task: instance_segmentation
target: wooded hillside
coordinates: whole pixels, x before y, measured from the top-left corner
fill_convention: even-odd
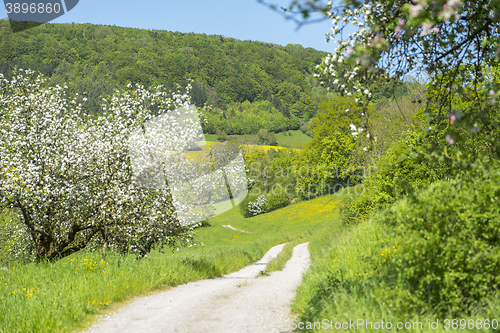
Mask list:
[[[177,84],[186,85],[188,78],[193,81],[192,97],[195,104],[200,107],[207,101],[222,109],[242,109],[236,103],[268,100],[280,115],[275,119],[308,118],[312,116],[317,105],[311,98],[313,88],[312,71],[326,53],[296,45],[282,46],[254,41],[245,41],[214,35],[147,30],[88,24],[47,24],[18,33],[12,33],[8,21],[0,21],[0,72],[8,76],[15,66],[36,70],[52,78],[53,83],[68,84],[71,91],[87,97],[86,109],[90,112],[97,112],[100,105],[100,96],[110,94],[115,88],[119,89],[129,83],[139,83],[146,86],[161,85],[174,88]],[[301,121],[296,120],[292,123],[285,123],[286,128],[299,128]],[[261,123],[254,126],[262,128]]]

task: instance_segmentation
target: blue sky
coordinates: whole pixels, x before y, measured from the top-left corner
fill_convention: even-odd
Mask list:
[[[333,51],[336,44],[332,43],[326,44],[324,39],[331,26],[331,20],[302,26],[300,30],[296,31],[296,24],[289,20],[286,20],[280,15],[254,0],[197,0],[183,1],[163,0],[81,0],[74,9],[53,21],[51,23],[87,23],[112,25],[137,28],[215,34],[245,40],[255,40],[283,45],[292,44],[298,44],[329,52]],[[0,18],[7,17],[5,7],[1,5]],[[279,5],[286,6],[291,1],[281,0],[275,0]],[[22,2],[27,0],[11,0]]]

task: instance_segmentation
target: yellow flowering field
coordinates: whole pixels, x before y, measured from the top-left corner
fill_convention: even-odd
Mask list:
[[[240,144],[239,146],[241,147],[243,154],[245,154],[252,150],[257,149],[261,150],[266,152],[272,149],[279,150],[290,150],[298,152],[302,149],[293,148],[289,148],[277,146],[260,145],[256,145]],[[190,151],[186,154],[195,161],[198,159],[204,156],[205,152],[205,151],[201,150],[199,151]],[[206,141],[208,147],[220,145],[224,145],[227,143],[219,142]]]

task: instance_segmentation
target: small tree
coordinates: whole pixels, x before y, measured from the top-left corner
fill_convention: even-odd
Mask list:
[[[267,130],[263,129],[262,129],[258,132],[257,137],[258,144],[265,145],[276,146],[277,144],[277,140],[276,135],[272,132],[268,132]]]
[[[153,94],[139,85],[127,92],[117,92],[109,99],[104,101],[102,115],[95,119],[82,115],[82,105],[67,97],[66,87],[48,87],[46,78],[29,71],[18,70],[10,82],[0,75],[0,208],[15,209],[24,225],[14,236],[26,244],[25,250],[35,255],[36,261],[51,260],[70,255],[90,245],[110,247],[123,252],[130,251],[142,257],[156,245],[163,244],[173,246],[177,243],[188,243],[192,237],[188,227],[181,225],[176,217],[168,188],[145,189],[137,185],[131,165],[128,143],[132,131],[152,117],[150,110],[153,106],[158,114],[189,104],[189,96],[176,93],[169,95],[158,88]]]

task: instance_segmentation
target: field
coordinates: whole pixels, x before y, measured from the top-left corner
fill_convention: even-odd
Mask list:
[[[138,295],[143,295],[156,290],[163,290],[190,281],[220,276],[239,269],[258,260],[270,248],[275,245],[296,240],[307,241],[313,236],[333,230],[337,224],[338,208],[340,204],[339,197],[334,195],[309,201],[301,202],[273,212],[245,220],[236,208],[210,220],[210,225],[196,230],[198,241],[202,242],[203,246],[188,248],[181,248],[173,252],[166,250],[163,254],[155,250],[144,259],[138,261],[132,256],[83,252],[63,259],[54,263],[11,266],[0,271],[0,327],[0,332],[70,332],[84,328],[99,315],[111,310]],[[249,233],[240,232],[222,226],[229,225]]]
[[[278,133],[276,135],[278,141],[278,145],[283,147],[296,148],[303,148],[305,144],[313,139],[299,130],[290,130],[290,131]],[[285,133],[289,133],[291,135],[285,135]]]
[[[219,137],[215,134],[205,134],[204,137],[205,135],[205,140],[208,141],[217,141],[217,137]]]
[[[278,142],[277,146],[281,147],[294,148],[299,148],[299,149],[303,148],[305,144],[313,139],[299,130],[288,130],[290,131],[277,133],[276,136]],[[205,139],[212,142],[217,141],[217,135],[213,134],[205,134]],[[242,137],[244,136],[233,135],[231,137]]]

